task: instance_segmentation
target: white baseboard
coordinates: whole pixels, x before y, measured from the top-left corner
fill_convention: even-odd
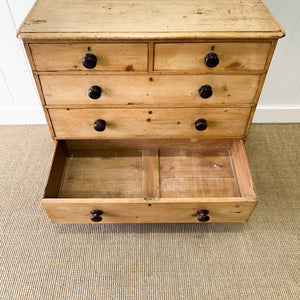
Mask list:
[[[253,123],[299,123],[300,121],[300,107],[257,107],[253,121]]]
[[[46,124],[46,121],[43,110],[40,106],[40,108],[0,108],[0,125],[27,125],[42,124]]]
[[[0,110],[0,125],[25,125],[42,124],[46,124],[46,120],[42,108],[5,108]],[[253,123],[300,123],[300,107],[258,107],[254,116]]]

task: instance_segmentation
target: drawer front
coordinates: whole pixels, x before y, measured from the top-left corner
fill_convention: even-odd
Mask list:
[[[244,137],[246,127],[251,109],[249,108],[202,108],[169,109],[164,109],[80,109],[49,109],[50,116],[54,129],[57,138],[111,138],[134,137],[166,137],[170,138],[179,137]],[[200,131],[195,128],[195,122],[200,119],[203,121],[197,121],[197,127],[203,131]],[[99,130],[104,131],[95,131],[94,126]],[[208,127],[205,129],[205,122]]]
[[[148,48],[147,44],[31,44],[30,46],[36,70],[41,71],[58,71],[81,70],[112,71],[147,71],[148,57]],[[87,69],[83,64],[83,59],[86,54],[92,54],[96,57],[96,61],[91,56],[87,58],[85,64],[89,66]],[[94,64],[95,66],[91,68]]]
[[[219,198],[203,199],[199,198],[189,199],[180,199],[182,198],[152,200],[142,199],[46,199],[43,200],[43,206],[52,222],[55,223],[94,223],[91,219],[91,210],[102,210],[101,219],[101,223],[195,223],[199,223],[197,212],[204,208],[209,211],[209,222],[247,222],[256,205],[256,200],[249,198],[236,198]]]
[[[271,44],[269,43],[186,43],[155,43],[154,70],[185,71],[210,72],[243,71],[261,71],[265,70],[267,57],[268,56]],[[207,57],[208,61],[207,64],[211,66],[209,68],[206,64],[205,59],[209,53],[213,53],[217,55],[218,60],[218,64],[215,56]],[[217,65],[213,67],[216,63]]]
[[[144,105],[187,107],[206,105],[223,105],[252,104],[255,98],[256,93],[260,77],[259,75],[164,75],[132,75],[128,76],[120,75],[55,75],[41,75],[40,78],[42,85],[46,103],[48,105],[56,105],[87,104],[103,106],[140,106]]]

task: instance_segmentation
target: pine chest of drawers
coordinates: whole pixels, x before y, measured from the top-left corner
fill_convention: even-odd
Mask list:
[[[49,127],[56,147],[42,205],[53,223],[140,223],[163,222],[246,222],[256,205],[257,200],[245,152],[244,145],[271,59],[278,39],[284,36],[284,31],[260,0],[218,0],[212,1],[156,0],[152,1],[136,0],[111,1],[103,0],[38,0],[19,29],[18,35],[23,41],[33,73]]]

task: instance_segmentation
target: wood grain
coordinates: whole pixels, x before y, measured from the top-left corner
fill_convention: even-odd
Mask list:
[[[149,137],[180,138],[219,137],[243,137],[251,108],[200,108],[168,109],[163,109],[81,109],[49,109],[50,114],[56,136],[57,139],[94,138],[100,139],[115,138],[136,138]],[[204,131],[199,131],[195,129],[195,121],[200,118],[207,119],[208,128]],[[98,132],[93,129],[94,122],[98,119],[102,119],[106,121],[106,129],[102,132]]]
[[[116,71],[126,71],[130,72],[137,71],[147,71],[147,67],[148,47],[146,43],[136,44],[94,44],[30,44],[30,46],[35,66],[35,70],[42,71],[46,71],[87,70],[82,64],[82,59],[86,53],[93,53],[97,58],[97,66],[91,70],[101,71],[105,70]]]
[[[271,43],[156,43],[155,46],[154,69],[159,71],[160,70],[180,71],[180,70],[204,72],[208,70],[211,72],[224,72],[231,70],[237,71],[246,70],[265,70],[266,62],[268,56]],[[211,52],[216,53],[219,58],[219,65],[214,68],[208,68],[205,64],[205,56]]]
[[[192,107],[222,105],[226,106],[237,105],[249,105],[253,103],[256,93],[260,78],[260,75],[133,75],[129,76],[117,75],[58,75],[52,76],[40,75],[47,106],[58,105],[64,106],[77,105],[87,105],[103,107],[130,107],[141,106],[170,107]],[[199,88],[203,85],[210,85],[214,94],[208,99],[201,98],[199,94]],[[96,100],[89,98],[88,94],[89,88],[94,85],[101,87],[102,92],[100,98]]]
[[[234,140],[233,143],[231,150],[233,164],[238,184],[240,191],[242,197],[255,197],[255,193],[254,184],[253,182],[249,165],[245,151],[243,141],[241,140]]]
[[[228,151],[228,149],[220,150],[193,150],[171,149],[160,149],[160,178],[192,178],[196,177],[203,178],[212,178],[216,177],[220,178],[233,178],[234,176]]]
[[[158,149],[143,149],[143,156],[142,160],[143,164],[142,183],[142,194],[144,198],[156,198],[160,196],[159,176],[159,162]]]
[[[115,199],[109,198],[87,198],[65,199],[61,198],[57,199],[54,198],[44,199],[42,204],[52,222],[64,224],[71,223],[93,223],[90,219],[90,211],[96,209],[103,211],[101,223],[199,223],[197,217],[197,211],[201,209],[205,209],[209,210],[210,222],[247,222],[256,204],[254,198],[225,197],[209,198],[206,197],[202,198],[163,198],[156,200],[146,200],[143,198]]]
[[[148,45],[148,70],[150,73],[153,72],[154,64],[154,46],[153,42],[149,42]]]
[[[84,139],[74,140],[65,140],[68,149],[73,150],[100,150],[98,149],[107,150],[118,149],[118,150],[141,149],[154,149],[158,148],[161,149],[202,150],[227,150],[231,148],[233,140],[231,139],[200,139],[202,138],[194,139],[150,139],[100,139],[88,140]]]
[[[255,32],[258,38],[269,38],[282,37],[284,32],[280,25],[274,20],[271,14],[265,7],[260,0],[241,1],[237,0],[217,0],[213,1],[199,0],[195,1],[173,0],[171,8],[169,0],[155,0],[148,2],[142,0],[110,1],[102,1],[92,0],[87,3],[85,0],[45,0],[37,2],[18,31],[18,36],[24,39],[33,39],[37,38],[58,39],[63,37],[67,39],[90,38],[135,38],[144,39],[164,37],[180,38],[208,36],[215,39],[219,35],[229,38],[233,36],[237,38],[251,38]]]
[[[44,196],[43,205],[53,223],[92,223],[90,210],[103,210],[103,223],[164,223],[169,222],[198,223],[197,211],[202,209],[209,210],[210,222],[246,222],[256,205],[257,201],[243,142],[240,138],[246,138],[278,38],[283,37],[285,32],[261,0],[242,1],[238,0],[193,1],[177,0],[158,0],[148,1],[140,0],[92,1],[80,0],[38,0],[20,27],[17,35],[22,39],[32,69],[49,127],[55,140],[56,146]],[[97,58],[96,68],[90,69],[83,68],[82,58],[87,53],[93,53]],[[203,59],[210,52],[216,53],[220,61],[217,67],[208,69]],[[98,100],[88,98],[88,89],[94,85],[100,86],[102,94]],[[199,96],[199,88],[203,85],[210,85],[214,94],[205,100]],[[94,123],[98,118],[106,121],[106,131],[98,132],[93,129]],[[209,127],[204,131],[196,131],[195,124],[196,119],[205,119]]]
[[[246,130],[245,139],[246,141],[249,132],[256,109],[256,106],[259,100],[263,87],[267,74],[268,73],[266,73],[261,76],[261,77],[256,94],[255,99],[254,101],[255,105],[252,109],[249,117],[248,124]],[[270,49],[266,63],[267,69],[268,70],[277,44],[277,40],[273,41]]]
[[[255,193],[245,193],[246,196],[240,196],[239,191],[244,192],[247,188],[248,181],[243,179],[247,171],[244,166],[245,149],[240,147],[241,141],[233,140],[234,147],[239,147],[238,151],[234,148],[230,151],[230,145],[223,149],[213,150],[206,144],[206,149],[195,150],[192,146],[190,150],[174,149],[171,144],[168,149],[160,149],[102,150],[100,144],[97,150],[86,150],[75,147],[77,150],[66,149],[67,143],[60,141],[57,145],[43,203],[44,207],[53,223],[90,223],[90,210],[98,209],[103,211],[103,223],[131,223],[180,222],[184,223],[197,222],[197,210],[202,209],[209,209],[210,222],[243,222],[247,221],[257,203]],[[231,162],[230,154],[234,152],[234,166]]]
[[[54,132],[50,118],[47,110],[44,105],[45,105],[45,101],[39,76],[34,74],[34,79],[37,89],[41,103],[43,106],[43,108],[44,112],[48,127],[49,128],[52,139],[54,139]],[[29,44],[24,41],[23,42],[24,47],[31,69],[32,70],[36,69],[35,68],[33,59],[32,54],[30,49]]]
[[[239,197],[239,193],[235,178],[212,178],[190,177],[176,177],[172,178],[169,177],[165,178],[161,178],[160,184],[161,186],[161,198],[170,197],[176,198],[179,194],[182,197],[193,197],[197,198],[202,197],[218,197],[222,198],[227,197]]]
[[[51,118],[50,119],[49,111],[44,105],[43,108],[44,113],[47,123],[52,139],[55,139],[55,134]]]
[[[146,71],[137,71],[133,72],[123,71],[93,71],[93,69],[87,70],[80,70],[80,73],[76,71],[72,70],[66,71],[33,71],[33,74],[38,75],[48,75],[52,76],[61,75],[123,75],[127,76],[144,75],[218,75],[216,74],[223,75],[258,75],[265,74],[266,70],[263,71],[259,70],[238,70],[240,71],[232,70],[227,70],[223,72],[217,72],[209,68],[209,70],[204,71],[200,72],[196,70],[192,71],[181,70],[175,71],[164,70],[160,71],[155,70],[150,72]]]
[[[220,150],[191,150],[174,149],[170,150],[160,150],[160,175],[161,197],[178,197],[179,194],[182,197],[214,197],[218,196],[223,197],[238,197],[239,193],[232,167],[228,149]]]
[[[66,166],[63,183],[60,192],[59,197],[64,198],[85,197],[106,198],[127,198],[131,197],[133,198],[142,196],[142,153],[138,150],[127,150],[120,151],[116,150],[98,151],[73,151],[69,153]]]
[[[53,197],[58,197],[60,188],[62,183],[64,179],[64,172],[66,163],[67,155],[67,149],[66,145],[64,141],[59,141],[56,145],[52,160],[51,167],[51,168],[48,175],[47,184],[45,188],[44,197],[48,198]]]

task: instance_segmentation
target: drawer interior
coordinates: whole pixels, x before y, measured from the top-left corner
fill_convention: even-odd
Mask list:
[[[222,141],[210,140],[175,140],[171,142],[164,140],[154,140],[150,142],[145,140],[118,140],[111,141],[99,140],[80,140],[58,141],[48,182],[45,192],[45,198],[172,198],[215,197],[251,197],[255,196],[250,173],[245,155],[242,140],[235,139]]]
[[[199,223],[200,212],[206,211],[209,215],[201,218],[201,222],[246,222],[249,218],[256,205],[257,201],[242,140],[236,139],[225,139],[221,140],[209,139],[175,139],[171,140],[163,139],[124,140],[60,140],[57,144],[42,205],[53,223],[92,223],[96,221],[91,216],[93,211],[101,211],[101,223]]]
[[[232,162],[230,151],[226,149],[209,151],[201,150],[159,149],[146,149],[142,150],[103,150],[67,151],[64,174],[58,195],[62,198],[72,198],[76,197],[87,198],[112,198],[171,197],[199,197],[203,196],[212,197],[238,197],[240,194]],[[147,187],[148,183],[152,186]]]

